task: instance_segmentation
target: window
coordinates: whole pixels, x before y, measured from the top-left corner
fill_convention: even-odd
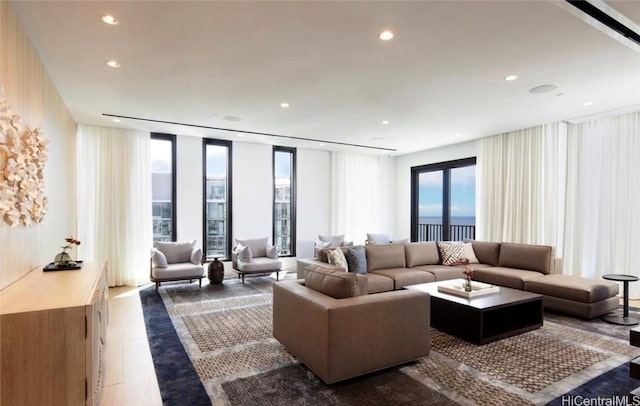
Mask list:
[[[411,168],[412,184],[412,212],[411,235],[413,241],[457,241],[467,239],[475,239],[475,174],[476,158],[464,159]]]
[[[176,241],[176,172],[175,168],[176,144],[174,135],[155,133],[151,133],[150,157],[151,165],[152,187],[152,214],[153,236],[154,241]]]
[[[210,260],[216,257],[222,259],[230,259],[231,247],[231,142],[207,139],[203,139],[203,164],[204,182],[203,186],[204,206],[204,222],[203,231],[204,251],[206,259]]]
[[[274,187],[273,192],[273,206],[274,210],[273,219],[273,240],[280,256],[295,256],[295,231],[296,227],[295,218],[295,181],[296,153],[295,148],[278,147],[274,147],[273,152],[273,182]]]

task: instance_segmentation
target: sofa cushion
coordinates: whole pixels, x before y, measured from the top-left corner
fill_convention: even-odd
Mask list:
[[[404,247],[405,251],[406,266],[410,268],[421,265],[434,265],[439,263],[439,255],[436,243],[431,241],[432,242],[418,242],[406,244]]]
[[[548,274],[552,272],[553,249],[551,246],[525,244],[505,243],[501,244],[499,259],[499,266],[504,267],[530,270],[539,272],[544,274]]]
[[[152,268],[152,274],[155,279],[183,279],[191,277],[192,278],[201,278],[204,274],[204,268],[200,265],[195,265],[188,262],[184,263],[169,264],[166,268]]]
[[[460,242],[437,242],[438,249],[443,265],[453,265],[457,264],[466,259],[465,254],[464,247],[464,243]]]
[[[330,248],[323,248],[325,249],[318,250],[316,257],[317,260],[321,262],[328,263],[328,253],[334,249]],[[347,249],[351,247],[352,246],[342,246],[344,247],[340,247],[340,248],[345,256],[346,256]]]
[[[168,264],[167,260],[164,254],[160,251],[156,249],[153,249],[151,259],[152,259],[152,263],[154,267],[162,268],[166,268]]]
[[[251,262],[247,263],[248,262],[237,261],[236,267],[239,271],[247,273],[261,273],[263,272],[280,270],[282,266],[282,262],[279,260],[274,260],[267,257],[254,257]]]
[[[203,255],[201,247],[196,249],[192,250],[191,256],[190,257],[190,261],[192,264],[199,265],[201,264]]]
[[[559,274],[551,274],[537,277],[524,282],[524,289],[528,291],[554,297],[585,303],[592,303],[607,299],[616,296],[619,291],[619,287],[617,283],[569,275]]]
[[[318,236],[319,240],[323,242],[324,243],[329,243],[329,245],[324,247],[329,248],[336,248],[341,246],[344,241],[344,238],[345,234],[341,234],[343,235],[320,235]]]
[[[335,265],[344,269],[347,271],[349,270],[347,261],[345,256],[342,250],[338,247],[328,252],[328,263],[331,265]]]
[[[271,259],[278,259],[278,254],[277,247],[276,247],[272,245],[268,245],[266,249],[266,256]]]
[[[267,257],[266,252],[268,237],[263,238],[249,239],[237,239],[236,237],[236,242],[243,245],[248,246],[251,250],[253,257]]]
[[[196,241],[192,240],[187,242],[169,242],[155,241],[153,246],[164,254],[167,260],[168,264],[190,262],[192,251],[195,247]]]
[[[250,247],[242,244],[240,242],[236,248],[236,253],[239,261],[247,263],[249,263],[252,261],[253,257],[252,251]]]
[[[347,248],[345,255],[348,265],[348,271],[358,274],[367,274],[367,259],[363,245],[354,247]]]
[[[357,296],[361,295],[358,279],[356,274],[347,272],[343,270],[334,270],[312,265],[306,268],[305,277],[305,286],[309,288],[334,298],[339,299]]]
[[[492,265],[493,266],[498,266],[499,262],[499,258],[501,243],[489,242],[478,241],[472,240],[474,241],[470,241],[473,247],[474,252],[479,262],[479,263]]]
[[[499,267],[475,268],[473,279],[481,282],[523,290],[525,281],[535,278],[540,277],[542,273],[528,270]]]
[[[453,279],[465,278],[463,271],[465,270],[464,267],[455,266],[435,265],[421,265],[411,269],[415,269],[431,273],[434,277],[435,281],[439,281]]]
[[[366,275],[367,281],[368,293],[371,294],[376,293],[380,293],[394,290],[394,280],[385,276],[373,273],[369,273]]]
[[[368,269],[370,271],[381,269],[394,268],[406,268],[405,255],[405,246],[398,244],[387,244],[385,245],[366,245],[366,253]]]
[[[424,283],[434,282],[434,277],[431,273],[415,269],[401,268],[386,268],[373,271],[369,274],[374,274],[384,276],[393,280],[394,284],[394,289],[398,290],[406,286]]]
[[[391,240],[387,234],[375,234],[367,233],[367,243],[370,244],[389,244]]]

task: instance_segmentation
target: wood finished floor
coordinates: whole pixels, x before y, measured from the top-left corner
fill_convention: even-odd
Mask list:
[[[136,287],[110,288],[110,295],[109,310],[110,314],[105,355],[105,376],[101,406],[117,406],[126,405],[149,406],[163,405],[149,348],[139,295]],[[640,300],[631,300],[629,306],[640,307]]]

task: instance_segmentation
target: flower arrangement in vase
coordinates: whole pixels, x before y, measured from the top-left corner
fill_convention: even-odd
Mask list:
[[[68,265],[72,262],[70,254],[66,251],[71,249],[74,245],[77,246],[81,244],[81,242],[72,236],[65,238],[66,245],[62,247],[62,252],[58,253],[55,257],[54,262],[56,266],[63,266]]]
[[[472,279],[474,275],[474,271],[468,268],[469,262],[470,261],[466,258],[459,260],[456,265],[463,265],[464,269],[463,273],[465,277],[465,281],[463,286],[465,291],[467,292],[471,292],[472,290]]]

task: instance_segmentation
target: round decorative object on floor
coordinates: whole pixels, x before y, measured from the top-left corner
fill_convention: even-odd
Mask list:
[[[208,270],[208,278],[211,284],[219,284],[223,282],[224,276],[224,264],[218,260],[217,256],[209,265]]]

